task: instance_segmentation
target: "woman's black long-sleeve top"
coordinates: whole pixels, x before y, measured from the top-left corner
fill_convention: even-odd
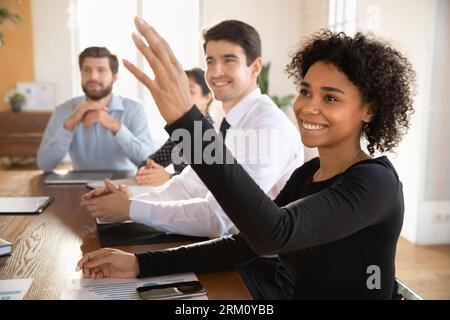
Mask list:
[[[295,171],[275,201],[270,200],[239,164],[190,164],[241,232],[240,234],[173,249],[138,254],[140,277],[190,271],[198,272],[228,269],[249,261],[258,255],[278,254],[283,264],[295,277],[295,299],[391,299],[395,278],[395,255],[397,241],[402,227],[404,207],[402,185],[394,168],[385,156],[376,159],[361,161],[327,181],[313,182],[312,177],[319,167],[318,158],[309,161]],[[188,113],[166,128],[169,133],[177,128],[183,128],[190,131],[193,139],[194,121],[202,121],[203,131],[211,127],[196,108],[192,108]],[[192,141],[192,145],[202,142],[203,150],[210,141]]]
[[[174,171],[174,175],[179,175],[188,164],[181,158],[179,163],[174,163],[172,157],[173,151],[177,156],[181,157],[181,152],[180,148],[177,148],[177,144],[169,138],[165,142],[160,148],[148,157],[148,159],[152,160],[164,167],[166,167],[173,163]],[[205,113],[205,117],[212,125],[214,121],[209,114],[209,113]],[[147,159],[141,163],[140,167],[145,167]]]

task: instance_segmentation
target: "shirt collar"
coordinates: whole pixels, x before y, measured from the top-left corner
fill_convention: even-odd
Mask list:
[[[113,94],[112,95],[111,100],[108,106],[108,113],[110,113],[112,111],[124,111],[124,107],[122,99],[117,95]],[[86,96],[84,96],[84,100],[86,100]]]
[[[240,101],[227,113],[225,117],[226,121],[230,124],[230,127],[234,127],[248,112],[250,107],[256,99],[257,100],[261,95],[261,91],[259,87],[255,89]]]
[[[124,106],[121,98],[117,95],[113,94],[109,105],[108,107],[108,111],[122,111],[124,110]]]

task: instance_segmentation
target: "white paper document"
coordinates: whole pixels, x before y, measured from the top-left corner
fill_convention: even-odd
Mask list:
[[[143,193],[150,192],[156,192],[163,189],[162,185],[158,187],[152,186],[138,185],[135,179],[136,178],[128,178],[126,179],[119,179],[111,180],[112,183],[116,185],[120,185],[120,184],[128,186],[129,189],[132,194],[132,196],[136,196]],[[101,188],[105,186],[103,181],[92,181],[86,184],[89,188]]]
[[[194,273],[184,273],[182,274],[177,274],[139,279],[119,279],[113,278],[91,279],[73,279],[69,280],[63,292],[62,299],[65,300],[138,300],[140,299],[135,288],[147,286],[187,281],[196,281],[198,279]],[[189,300],[197,299],[195,300],[208,300],[207,295],[189,298]]]
[[[0,280],[0,300],[23,300],[23,299],[30,287],[34,279],[13,279],[11,280]]]

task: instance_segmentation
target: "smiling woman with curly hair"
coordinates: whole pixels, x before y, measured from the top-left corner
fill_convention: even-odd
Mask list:
[[[297,51],[287,69],[298,86],[299,94],[294,106],[303,144],[318,148],[319,156],[304,164],[294,172],[276,199],[271,201],[239,164],[190,164],[240,231],[240,234],[173,249],[132,255],[118,250],[104,249],[87,254],[78,264],[86,277],[146,276],[190,271],[203,272],[236,267],[255,299],[391,299],[395,291],[395,252],[403,221],[404,203],[401,182],[393,166],[386,156],[372,157],[375,150],[392,151],[408,128],[412,105],[414,74],[410,64],[403,55],[389,45],[359,33],[353,37],[324,30],[312,37]],[[129,70],[150,89],[161,112],[169,124],[166,128],[169,133],[181,127],[191,132],[191,143],[205,149],[209,145],[193,134],[199,120],[204,130],[212,128],[195,106],[191,107],[187,98],[188,90],[182,81],[176,82],[169,79],[183,79],[183,71],[168,47],[149,26],[138,22],[137,27],[150,46],[138,46],[157,68],[153,82],[133,66],[128,65]],[[368,139],[368,154],[361,149],[361,137]],[[172,101],[165,99],[171,92],[180,92]],[[267,254],[278,255],[279,260],[259,257]]]
[[[311,66],[318,61],[323,61],[335,66],[348,77],[348,78],[360,91],[363,102],[370,104],[370,108],[373,115],[371,121],[363,126],[363,134],[368,142],[367,148],[371,155],[377,149],[382,152],[390,151],[398,145],[402,136],[409,127],[409,117],[413,110],[412,91],[414,87],[415,73],[407,59],[394,49],[380,41],[375,40],[368,36],[358,32],[353,38],[347,36],[343,33],[333,34],[330,30],[325,30],[312,36],[303,48],[295,54],[287,68],[287,72],[299,87],[302,80]]]

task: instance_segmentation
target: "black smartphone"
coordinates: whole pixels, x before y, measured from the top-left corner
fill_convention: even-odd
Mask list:
[[[146,300],[169,299],[179,299],[192,297],[196,296],[205,295],[206,291],[199,281],[187,281],[185,282],[180,282],[149,286],[139,287],[136,289],[138,294],[141,299]]]

